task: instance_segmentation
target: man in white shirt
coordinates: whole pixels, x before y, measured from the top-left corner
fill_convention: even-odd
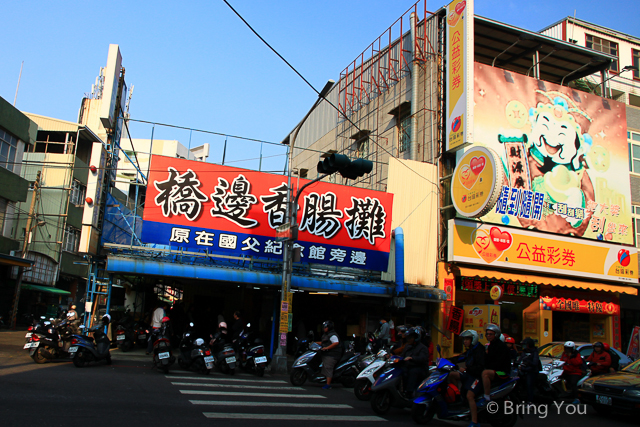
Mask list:
[[[162,320],[166,315],[165,311],[169,305],[163,302],[159,304],[152,314],[152,320],[151,325],[152,327],[152,331],[149,335],[148,344],[146,354],[148,355],[152,352],[153,346],[153,342],[155,341],[157,333],[162,324]]]

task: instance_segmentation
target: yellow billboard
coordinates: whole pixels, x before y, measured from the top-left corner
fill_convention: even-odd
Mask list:
[[[486,344],[487,342],[485,335],[486,326],[490,323],[497,325],[500,325],[500,305],[488,305],[483,304],[479,305],[463,305],[464,315],[464,330],[474,330],[478,332],[479,340],[482,344]]]
[[[473,58],[474,54],[473,35],[473,0],[455,0],[447,6],[446,33],[446,56],[447,60],[446,81],[446,112],[447,116],[446,131],[446,147],[448,151],[457,151],[472,142],[473,120],[473,101],[471,97],[473,90]]]
[[[633,235],[626,126],[626,107],[623,103],[475,62],[474,71],[474,142],[492,149],[499,155],[507,178],[494,209],[482,217],[482,221],[496,224],[533,229],[557,234],[634,245]]]
[[[624,246],[547,234],[516,228],[456,219],[451,219],[449,223],[448,250],[448,262],[460,262],[497,267],[571,276],[629,283],[638,283],[638,268],[637,251],[635,247]]]

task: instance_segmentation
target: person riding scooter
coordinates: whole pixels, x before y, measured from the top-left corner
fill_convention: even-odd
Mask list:
[[[421,337],[420,331],[416,328],[411,328],[406,335],[407,343],[402,354],[404,363],[403,368],[403,378],[405,386],[404,391],[406,396],[411,398],[420,381],[427,376],[427,372],[429,360],[429,349],[420,341]]]
[[[479,342],[479,336],[476,330],[465,330],[460,334],[466,351],[460,355],[457,359],[465,362],[466,368],[460,372],[452,371],[449,377],[451,381],[459,381],[468,400],[471,416],[471,420],[470,427],[478,427],[477,406],[475,400],[476,396],[482,392],[482,383],[481,378],[485,365],[485,361],[486,355],[484,347]]]
[[[573,400],[572,404],[577,404],[581,402],[577,399],[578,383],[580,379],[584,374],[582,367],[583,363],[583,359],[576,349],[575,343],[571,341],[567,341],[564,345],[564,351],[559,361],[565,362],[563,366],[563,377],[567,383],[571,392],[571,396]]]
[[[604,346],[602,342],[595,342],[593,345],[593,352],[588,356],[586,360],[591,370],[592,376],[602,375],[609,372],[609,369],[612,363],[610,354],[604,350]]]
[[[482,380],[484,392],[484,399],[479,402],[482,406],[491,400],[490,394],[491,384],[496,379],[508,380],[511,370],[511,362],[508,348],[506,344],[500,339],[501,331],[497,325],[490,323],[485,327],[485,335],[489,343],[487,350],[487,355],[485,363],[485,369],[482,373]]]
[[[540,359],[533,339],[529,338],[525,338],[521,343],[523,350],[516,363],[519,370],[520,377],[525,381],[528,403],[533,403],[534,398],[535,382],[538,374],[541,369]]]

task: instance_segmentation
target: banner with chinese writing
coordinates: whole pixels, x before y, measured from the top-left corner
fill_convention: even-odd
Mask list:
[[[575,299],[560,297],[550,297],[544,296],[540,298],[540,308],[543,310],[560,311],[580,313],[593,314],[616,315],[620,313],[620,307],[617,303],[609,302],[595,301],[591,300]]]
[[[635,326],[631,334],[626,354],[629,357],[634,360],[640,357],[640,326]]]
[[[447,330],[456,334],[460,334],[462,331],[464,315],[464,310],[458,307],[451,306],[447,326]]]
[[[446,70],[445,74],[446,82],[446,148],[448,152],[458,150],[472,142],[474,104],[471,95],[474,91],[473,67],[474,47],[474,10],[473,0],[454,0],[447,6],[446,33]]]
[[[460,290],[467,291],[489,293],[492,287],[497,285],[502,287],[504,296],[538,297],[538,285],[527,283],[514,282],[509,280],[500,280],[491,278],[471,277],[461,277]]]
[[[276,240],[276,229],[286,223],[287,178],[283,176],[195,161],[152,155],[143,220],[142,242],[157,243],[192,251],[204,251],[224,255],[282,259],[284,243]],[[319,182],[305,189],[299,200],[298,220],[299,228],[298,240],[294,245],[301,250],[301,262],[327,264],[383,271],[387,271],[390,242],[393,194],[340,185]],[[305,179],[294,179],[294,191],[310,181]]]
[[[474,120],[474,141],[494,150],[501,158],[507,177],[495,207],[481,219],[487,222],[597,240],[634,245],[632,221],[626,115],[626,105],[619,102],[483,64],[475,63]]]
[[[449,244],[448,261],[455,261],[513,269],[591,278],[630,283],[637,283],[638,277],[637,248],[560,236],[514,228],[502,227],[465,220],[453,219],[449,221]]]
[[[464,329],[475,330],[478,332],[480,342],[484,344],[487,342],[485,335],[485,331],[488,324],[492,323],[497,325],[501,325],[500,312],[500,305],[463,305],[464,317]]]

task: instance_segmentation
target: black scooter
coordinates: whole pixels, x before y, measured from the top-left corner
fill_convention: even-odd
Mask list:
[[[227,334],[219,330],[213,335],[211,335],[211,348],[215,355],[215,364],[222,373],[233,375],[235,374],[236,361],[236,354],[234,348],[228,340]]]
[[[252,339],[251,335],[248,331],[251,326],[249,322],[239,335],[238,339],[239,357],[240,367],[247,371],[254,371],[258,377],[263,377],[268,361],[262,340],[259,338]]]
[[[176,358],[172,354],[171,346],[169,336],[167,329],[169,325],[170,318],[166,316],[162,318],[162,324],[157,333],[157,336],[153,345],[153,362],[155,367],[161,370],[166,374],[169,370],[169,367],[175,363]]]
[[[125,314],[117,323],[115,334],[116,343],[118,347],[121,351],[126,352],[133,348],[135,339],[135,335],[133,325],[133,320],[128,309]]]
[[[98,361],[105,360],[107,365],[111,365],[111,360],[110,349],[111,343],[105,331],[110,322],[110,315],[106,314],[98,324],[87,331],[89,333],[93,333],[93,338],[81,335],[72,335],[69,353],[75,366],[79,368],[84,366],[88,363]],[[79,327],[84,330],[84,324]]]
[[[290,375],[290,381],[295,386],[302,386],[309,378],[309,381],[319,383],[326,383],[326,377],[321,374],[322,361],[321,354],[321,346],[314,342],[309,345],[309,350],[298,358],[294,363],[292,372]],[[353,352],[353,342],[351,342],[348,349],[337,363],[334,369],[333,384],[338,382],[342,383],[344,387],[350,388],[354,386],[358,372],[357,366],[360,353]]]
[[[208,374],[214,365],[214,358],[209,348],[201,338],[195,338],[193,335],[194,323],[189,323],[187,330],[183,335],[182,339],[179,345],[179,349],[178,364],[184,369],[191,369],[204,374]]]

